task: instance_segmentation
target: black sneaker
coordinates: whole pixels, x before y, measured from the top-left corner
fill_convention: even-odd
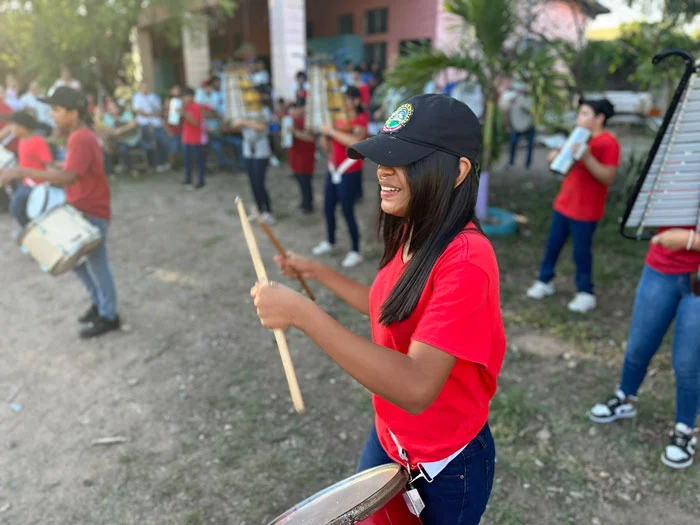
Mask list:
[[[636,416],[637,412],[635,407],[632,401],[636,401],[636,398],[632,396],[627,396],[619,389],[604,403],[600,403],[593,406],[589,412],[589,418],[596,423],[610,423],[619,419],[632,418]]]
[[[96,320],[79,332],[82,339],[87,339],[97,337],[112,331],[121,329],[120,320],[118,316],[113,320],[111,320],[98,316]]]
[[[670,435],[670,442],[662,454],[661,459],[664,465],[674,469],[684,469],[690,467],[694,460],[695,449],[697,445],[697,439],[693,434],[693,429],[682,423],[677,423]]]
[[[97,305],[93,304],[88,311],[87,311],[78,319],[79,323],[84,324],[91,323],[95,321],[99,318],[99,311]]]
[[[198,184],[194,186],[194,189],[200,189],[206,186],[204,185],[206,184]]]

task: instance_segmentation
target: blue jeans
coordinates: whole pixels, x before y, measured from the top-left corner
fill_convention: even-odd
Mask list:
[[[573,242],[573,256],[576,267],[576,284],[579,292],[594,293],[594,286],[592,282],[592,241],[598,222],[577,221],[566,217],[558,212],[554,211],[547,241],[544,258],[541,265],[539,280],[544,283],[548,283],[555,277],[555,267],[560,253],[570,234]]]
[[[170,138],[170,151],[169,149],[171,155],[176,155],[180,152],[185,150],[183,150],[182,135],[171,135]]]
[[[477,525],[480,521],[489,499],[493,485],[495,465],[495,446],[488,423],[481,431],[458,456],[449,463],[446,468],[429,483],[421,477],[415,484],[426,507],[420,516],[424,525]],[[360,459],[357,470],[359,472],[378,466],[394,462],[383,449],[379,441],[375,427],[373,426]]]
[[[9,208],[10,213],[17,221],[21,227],[25,227],[30,221],[26,214],[27,201],[32,190],[32,188],[21,183],[20,183],[14,191]]]
[[[196,163],[198,174],[198,182],[201,186],[205,184],[205,161],[204,150],[205,146],[201,145],[194,145],[184,144],[184,151],[185,177],[185,184],[190,184],[192,181],[192,171],[193,163]]]
[[[100,230],[103,238],[101,244],[86,257],[85,261],[73,270],[86,289],[92,304],[97,305],[101,317],[111,320],[117,318],[117,304],[115,286],[109,262],[106,243],[109,221],[85,214],[84,218]]]
[[[247,173],[249,178],[252,191],[257,207],[260,213],[267,213],[271,212],[271,207],[269,195],[265,183],[266,173],[269,161],[269,158],[259,159],[246,158],[244,161]]]
[[[335,211],[339,202],[351,237],[353,251],[359,252],[359,231],[355,217],[354,206],[361,192],[361,182],[362,170],[343,174],[340,184],[333,184],[330,172],[327,174],[325,188],[324,209],[326,221],[328,242],[332,245],[335,245],[336,237],[336,226]]]
[[[171,147],[168,135],[164,127],[157,127],[148,125],[140,126],[142,137],[142,141],[149,145],[148,152],[154,151],[154,153],[149,161],[155,166],[160,166],[167,163],[167,157]]]
[[[243,166],[242,149],[242,141],[239,137],[232,135],[216,134],[218,135],[210,135],[210,147],[214,152],[220,165],[230,170],[234,170],[236,168],[226,155],[224,148],[224,146],[230,146],[235,149],[237,162],[239,166]]]
[[[510,154],[509,165],[513,167],[517,148],[521,136],[525,135],[527,140],[527,153],[526,168],[529,168],[531,164],[534,146],[535,133],[535,129],[534,127],[524,132],[512,132],[510,136]]]
[[[689,274],[671,275],[660,273],[646,265],[637,289],[620,384],[620,388],[627,396],[635,396],[646,374],[649,365],[671,324],[675,318],[672,352],[672,363],[676,380],[676,422],[681,422],[693,428],[700,409],[700,296],[696,296],[691,293]]]

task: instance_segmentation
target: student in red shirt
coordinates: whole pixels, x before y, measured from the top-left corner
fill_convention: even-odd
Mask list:
[[[359,246],[359,231],[355,217],[354,207],[362,193],[362,180],[363,160],[348,159],[346,149],[367,136],[368,116],[362,105],[360,93],[356,87],[349,86],[344,95],[350,122],[337,121],[334,126],[322,126],[321,131],[324,136],[322,146],[327,144],[326,136],[331,139],[331,148],[329,152],[329,169],[325,184],[324,207],[327,231],[327,239],[313,248],[313,255],[322,255],[334,251],[336,230],[335,209],[340,204],[351,238],[352,246],[342,262],[342,266],[347,268],[355,266],[363,261]]]
[[[87,290],[93,306],[78,320],[86,325],[80,332],[81,338],[92,338],[120,328],[115,287],[109,263],[106,242],[111,216],[111,192],[103,164],[103,152],[95,135],[87,126],[89,120],[87,99],[80,91],[64,86],[56,88],[51,97],[39,99],[52,107],[52,119],[60,130],[68,134],[66,158],[62,169],[48,169],[44,171],[22,168],[6,170],[0,175],[0,186],[12,180],[31,178],[37,181],[65,187],[66,202],[82,212],[85,218],[101,231],[103,240],[74,271]]]
[[[538,300],[556,293],[552,281],[555,275],[555,267],[560,253],[568,237],[573,237],[573,255],[576,266],[576,283],[578,292],[568,306],[569,311],[585,313],[595,308],[597,304],[592,277],[592,241],[598,222],[603,218],[609,186],[614,183],[620,159],[620,146],[617,138],[605,129],[606,122],[614,113],[614,106],[606,99],[581,101],[576,125],[589,129],[592,135],[587,148],[580,161],[575,164],[562,183],[561,189],[554,202],[554,210],[543,261],[541,266],[539,279],[527,292],[528,297]],[[550,163],[557,153],[553,151],[550,155]]]
[[[293,119],[293,145],[288,151],[288,162],[300,186],[302,201],[300,207],[304,213],[309,214],[313,212],[313,201],[312,178],[315,166],[315,151],[316,153],[315,137],[312,133],[305,131],[305,120],[304,115],[305,99],[298,99],[291,111],[291,115]]]
[[[364,71],[360,66],[356,66],[354,70],[354,87],[356,87],[360,93],[361,101],[365,109],[368,110],[370,106],[371,100],[371,90],[368,84],[363,81],[362,78]]]
[[[49,145],[43,137],[35,132],[42,126],[29,112],[20,111],[8,116],[0,116],[0,120],[10,122],[13,135],[19,139],[18,148],[18,167],[27,169],[44,171],[54,161]],[[10,213],[22,227],[29,223],[29,219],[26,214],[26,207],[31,191],[36,184],[34,179],[27,177],[15,188],[10,206]]]
[[[205,186],[205,153],[204,148],[205,126],[205,122],[203,118],[203,108],[194,101],[195,91],[191,88],[185,88],[183,91],[183,108],[182,141],[184,151],[185,179],[183,184],[190,188],[192,183],[192,165],[196,162],[198,173],[198,182],[193,188],[200,189]]]
[[[698,440],[693,434],[700,408],[700,233],[691,228],[664,228],[652,240],[635,299],[620,382],[614,394],[604,402],[594,406],[589,413],[590,419],[601,424],[636,416],[637,393],[644,379],[650,363],[675,319],[672,349],[672,361],[676,382],[676,404],[675,423],[670,439],[661,456],[662,463],[671,468],[683,469],[692,465]]]
[[[481,128],[477,118],[465,104],[444,95],[418,95],[396,110],[379,134],[348,149],[351,158],[369,158],[378,164],[377,175],[380,188],[380,223],[385,249],[376,278],[371,288],[350,279],[321,264],[292,254],[276,260],[285,274],[313,278],[371,319],[372,342],[350,331],[302,295],[279,284],[255,285],[251,292],[263,326],[282,329],[292,326],[299,328],[352,377],[372,391],[376,419],[358,466],[359,471],[392,462],[405,466],[426,507],[420,516],[425,525],[477,525],[485,509],[493,484],[495,449],[488,423],[489,403],[495,393],[506,344],[500,309],[498,265],[492,247],[479,228],[475,213],[477,190],[476,166],[481,144]]]

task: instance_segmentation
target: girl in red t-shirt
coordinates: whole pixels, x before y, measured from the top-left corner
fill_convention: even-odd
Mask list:
[[[672,362],[676,379],[676,404],[675,425],[669,442],[661,456],[662,462],[670,468],[683,469],[692,465],[697,444],[693,432],[700,409],[700,282],[700,234],[689,228],[663,229],[654,237],[646,258],[646,264],[637,289],[620,383],[613,396],[590,409],[589,417],[600,424],[636,416],[637,392],[645,377],[649,365],[675,318],[672,352]]]
[[[495,448],[488,424],[489,403],[495,392],[506,344],[500,310],[498,265],[492,247],[478,227],[475,210],[478,183],[475,168],[481,144],[480,123],[467,106],[445,95],[418,95],[395,111],[379,135],[354,145],[348,152],[351,158],[369,158],[379,164],[377,175],[380,188],[380,215],[384,252],[376,279],[371,287],[350,279],[321,264],[292,254],[276,260],[286,275],[313,278],[370,319],[372,327],[371,342],[341,325],[312,301],[279,284],[255,285],[251,292],[263,326],[282,329],[292,326],[298,327],[350,375],[372,392],[376,418],[359,464],[358,471],[393,462],[404,465],[426,508],[419,514],[425,525],[478,524],[484,511],[493,485]]]
[[[327,239],[312,249],[313,255],[324,255],[334,250],[336,238],[336,226],[335,211],[339,203],[351,237],[351,249],[344,258],[342,266],[348,268],[360,264],[363,260],[359,246],[359,231],[355,215],[355,205],[362,195],[362,176],[363,164],[362,160],[349,159],[345,149],[366,138],[369,120],[361,101],[361,95],[357,88],[351,86],[346,89],[345,99],[349,122],[337,121],[334,126],[327,125],[320,128],[323,135],[322,148],[328,149],[328,138],[330,138],[329,169],[326,179],[324,195],[324,205],[327,233]]]
[[[288,151],[288,162],[300,186],[302,200],[300,207],[304,213],[309,214],[313,212],[313,201],[312,178],[315,166],[316,140],[315,136],[311,133],[305,130],[305,120],[304,115],[305,99],[299,99],[294,105],[291,110],[291,116],[293,119],[293,145]]]

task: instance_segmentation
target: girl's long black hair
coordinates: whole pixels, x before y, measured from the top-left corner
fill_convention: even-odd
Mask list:
[[[383,238],[385,249],[380,264],[381,269],[390,262],[405,243],[410,240],[410,261],[381,309],[380,322],[385,326],[410,317],[419,301],[435,263],[455,237],[471,222],[481,231],[475,214],[478,186],[475,166],[473,166],[464,181],[455,189],[455,183],[459,174],[459,158],[448,153],[437,151],[406,167],[410,197],[406,217],[398,217],[386,214],[380,208],[379,223],[379,235]]]

